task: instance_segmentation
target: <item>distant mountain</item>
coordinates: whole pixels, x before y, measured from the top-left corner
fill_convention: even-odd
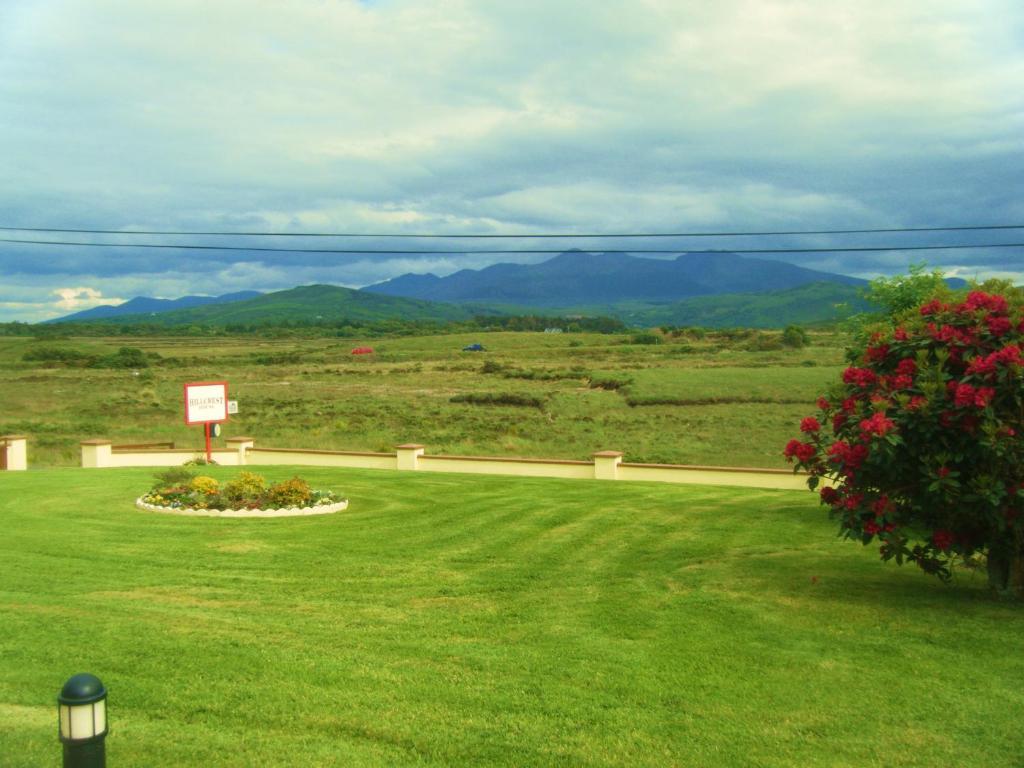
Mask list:
[[[614,304],[624,301],[675,301],[694,296],[786,290],[817,281],[853,286],[866,286],[866,281],[848,276],[812,270],[783,262],[749,258],[727,252],[704,252],[684,253],[673,259],[653,259],[621,254],[595,253],[571,250],[539,264],[497,264],[478,270],[465,269],[447,276],[408,274],[362,289],[372,293],[454,303],[509,304],[536,307],[552,307],[572,305]]]
[[[392,319],[441,322],[466,319],[475,314],[474,308],[370,293],[332,285],[311,285],[258,295],[254,298],[222,304],[211,304],[150,314],[120,315],[91,321],[114,323],[154,323],[170,325],[205,324],[210,325],[252,324],[256,325],[286,322],[346,321],[373,322]]]
[[[187,296],[176,299],[162,299],[143,297],[136,297],[119,305],[104,305],[46,321],[48,323],[87,321],[114,318],[119,316],[161,313],[180,309],[184,309],[213,304],[223,304],[250,299],[263,295],[257,291],[242,291],[214,297],[208,296]]]

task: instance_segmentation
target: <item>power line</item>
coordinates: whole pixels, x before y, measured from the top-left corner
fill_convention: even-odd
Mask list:
[[[136,235],[222,236],[269,237],[320,237],[430,239],[559,239],[705,237],[832,235],[847,234],[945,232],[962,231],[1024,230],[1024,224],[999,224],[1001,225],[894,228],[727,232],[585,233],[570,234],[558,233],[497,234],[375,233],[339,232],[334,233],[312,232],[303,233],[295,232],[194,231],[93,229],[52,227],[48,228],[0,226],[0,231],[57,233]]]
[[[338,254],[415,255],[444,255],[448,254],[471,255],[563,254],[565,249],[487,249],[430,251],[426,250],[390,249],[319,249],[202,245],[174,244],[106,243],[66,241],[48,241],[0,238],[0,242],[37,245],[120,248],[170,249],[187,250]],[[834,253],[906,251],[951,250],[1024,247],[1024,243],[990,243],[986,244],[963,244],[908,246],[749,249],[727,249],[716,251],[700,251],[699,253],[773,254],[804,253]],[[687,251],[678,248],[674,249],[603,249],[597,252],[608,254],[680,254]]]

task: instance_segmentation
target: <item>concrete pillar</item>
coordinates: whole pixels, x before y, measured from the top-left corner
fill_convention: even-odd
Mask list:
[[[225,439],[228,446],[238,451],[238,465],[243,466],[247,464],[247,451],[254,446],[254,438],[250,437],[244,437],[240,436]]]
[[[4,464],[7,470],[27,470],[27,438],[23,435],[6,435],[0,437],[0,450],[6,451],[6,460]]]
[[[112,444],[110,440],[98,439],[84,440],[80,443],[81,449],[81,462],[83,468],[98,468],[111,466],[112,462]]]
[[[601,451],[593,454],[594,466],[594,475],[595,479],[608,480],[616,480],[618,467],[622,460],[623,453],[616,451]]]
[[[410,443],[396,446],[396,468],[399,470],[412,470],[414,471],[418,469],[418,458],[424,454],[424,445]]]

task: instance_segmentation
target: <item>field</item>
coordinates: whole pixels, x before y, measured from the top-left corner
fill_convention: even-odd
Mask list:
[[[812,412],[814,400],[839,375],[844,338],[828,332],[812,336],[812,346],[801,349],[780,348],[777,332],[748,332],[669,336],[659,345],[634,344],[627,335],[508,333],[404,337],[370,340],[376,354],[360,358],[349,353],[366,339],[135,337],[51,339],[0,338],[0,373],[4,396],[0,412],[0,434],[27,433],[32,467],[77,465],[80,440],[101,437],[122,443],[164,440],[201,447],[201,430],[183,425],[182,384],[187,381],[226,380],[241,412],[226,426],[224,437],[248,434],[264,446],[390,451],[397,443],[418,442],[434,453],[586,459],[596,450],[622,450],[629,461],[782,468],[781,450],[803,416]],[[119,349],[141,350],[148,367],[132,366],[134,357],[118,357]],[[479,354],[460,351],[471,342],[483,342],[488,350]]]
[[[67,676],[88,669],[110,688],[110,765],[240,766],[563,765],[612,766],[1019,766],[1023,614],[987,596],[984,578],[964,572],[952,586],[877,561],[875,553],[838,539],[810,493],[361,471],[305,470],[315,486],[343,491],[351,500],[349,512],[318,518],[267,520],[192,519],[139,513],[130,501],[152,482],[148,470],[53,469],[0,475],[0,740],[3,765],[20,768],[58,763],[54,697]],[[275,468],[270,479],[288,478],[287,468]],[[223,479],[235,470],[212,468]]]

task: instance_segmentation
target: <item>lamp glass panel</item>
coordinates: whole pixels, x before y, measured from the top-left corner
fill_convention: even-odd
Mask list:
[[[94,703],[93,713],[94,721],[94,728],[93,733],[98,734],[104,732],[106,729],[106,724],[105,699],[101,699]]]
[[[61,704],[59,707],[60,729],[60,733],[63,738],[70,738],[70,706]]]
[[[76,740],[87,739],[95,736],[94,726],[93,703],[83,705],[73,706],[70,707],[70,737]]]

